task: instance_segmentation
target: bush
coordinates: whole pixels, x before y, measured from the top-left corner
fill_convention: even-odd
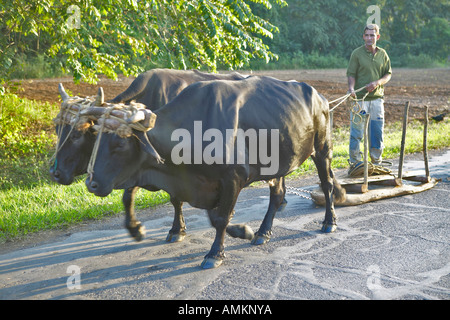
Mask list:
[[[51,132],[53,128],[52,120],[56,114],[58,109],[48,103],[42,104],[29,100],[20,98],[14,94],[6,94],[0,97],[0,156],[3,158],[20,158],[26,156],[44,154],[54,142],[56,138]]]
[[[43,178],[41,173],[48,170],[48,154],[54,145],[56,140],[56,136],[53,132],[54,128],[52,121],[58,110],[56,106],[51,105],[47,103],[42,103],[20,98],[14,94],[8,93],[0,96],[0,189],[8,189],[14,186],[32,185]]]
[[[399,67],[420,68],[437,68],[446,66],[445,62],[440,62],[433,58],[427,54],[423,54],[415,55],[409,54],[397,57],[395,56],[391,56],[391,62],[393,67]]]
[[[249,68],[253,70],[266,70],[289,69],[321,69],[342,68],[343,65],[347,65],[348,62],[346,58],[330,54],[323,55],[316,52],[310,54],[306,54],[300,51],[298,51],[292,54],[290,53],[280,54],[279,59],[268,64],[260,60],[250,62]]]
[[[13,58],[15,67],[14,69],[8,77],[10,79],[32,79],[47,78],[58,77],[64,75],[56,60],[54,59],[50,60],[45,54],[38,54],[35,56],[28,56],[24,54],[20,54]]]

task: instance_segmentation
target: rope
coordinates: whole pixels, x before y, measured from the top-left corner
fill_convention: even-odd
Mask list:
[[[140,122],[131,122],[131,123],[122,117],[113,115],[112,111],[116,110],[124,112],[126,114],[126,118],[129,119],[130,118],[141,109],[146,109],[143,107],[139,108],[134,105],[126,105],[126,107],[123,105],[114,105],[108,108],[112,108],[108,115],[107,119],[113,120],[109,125],[113,127],[108,127],[108,123],[104,125],[102,130],[105,132],[117,134],[119,137],[124,138],[130,137],[132,134],[132,129],[139,131],[145,132],[151,129]],[[97,120],[99,123],[106,122],[105,114]],[[100,126],[94,124],[94,129],[98,131]],[[120,125],[113,126],[114,122],[118,122]]]
[[[363,104],[365,99],[369,93],[368,91],[363,97],[362,99],[353,99],[352,105],[351,107],[353,115],[352,121],[354,124],[358,124],[362,122],[363,119],[362,118],[361,113]],[[359,117],[359,122],[355,121],[356,117]],[[360,104],[357,102],[361,101],[362,103]]]
[[[375,175],[387,175],[391,174],[392,171],[388,168],[378,165],[373,164],[370,162],[368,162],[368,176]],[[364,175],[364,163],[361,161],[353,165],[348,171],[348,176],[351,177],[363,177]]]
[[[351,93],[349,93],[341,97],[329,102],[329,104],[336,103],[334,102],[340,101],[339,103],[331,109],[330,108],[330,112],[332,112],[341,104],[348,99],[351,95]],[[361,91],[366,88],[364,87],[366,86],[359,88],[358,90],[354,91],[356,93]],[[364,100],[368,93],[363,97],[362,101],[363,100]],[[358,99],[353,99],[356,100]],[[343,100],[341,101],[339,100]]]
[[[130,137],[133,134],[132,129],[140,131],[145,132],[152,128],[146,126],[139,122],[131,123],[124,119],[120,117],[112,115],[112,111],[119,110],[125,112],[128,118],[130,118],[130,112],[132,116],[140,110],[136,105],[127,105],[126,107],[122,104],[120,105],[113,105],[109,107],[105,107],[105,111],[102,115],[97,122],[101,125],[94,125],[94,128],[97,132],[97,136],[89,162],[87,170],[89,177],[89,181],[92,181],[94,170],[95,163],[97,158],[98,151],[100,143],[103,133],[113,133],[118,135],[119,137],[124,138]],[[117,127],[115,126],[111,128],[107,125],[114,123],[114,120],[121,124]],[[108,119],[113,120],[113,123],[108,123]],[[142,109],[146,108],[142,105]]]
[[[97,156],[97,154],[100,143],[101,138],[104,130],[103,131],[106,121],[105,121],[115,107],[108,107],[105,112],[100,119],[101,119],[105,120],[101,122],[100,127],[98,131],[98,135],[95,142],[91,156],[87,169],[87,172],[89,176],[89,180],[91,183],[93,176],[95,163]]]

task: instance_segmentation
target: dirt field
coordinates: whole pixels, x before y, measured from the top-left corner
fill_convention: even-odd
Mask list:
[[[449,110],[450,90],[450,73],[448,69],[394,69],[392,79],[388,84],[385,91],[385,104],[386,122],[400,121],[403,117],[403,112],[406,101],[410,101],[409,119],[423,119],[423,106],[428,105],[430,117]],[[128,78],[120,77],[117,82],[106,78],[101,78],[100,82],[96,85],[81,84],[75,85],[70,77],[51,79],[27,80],[22,81],[18,94],[25,98],[54,102],[60,102],[57,86],[60,81],[74,95],[84,96],[95,95],[99,86],[103,87],[107,99],[112,98],[126,89],[131,83],[134,78]],[[253,72],[253,74],[273,76],[282,80],[294,80],[306,82],[314,87],[330,101],[344,95],[347,90],[345,69],[331,69],[329,70],[286,70]],[[334,126],[348,125],[349,121],[349,107],[343,104],[336,109],[334,115]],[[242,74],[250,74],[243,70]]]

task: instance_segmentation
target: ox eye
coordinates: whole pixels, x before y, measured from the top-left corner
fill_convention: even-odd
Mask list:
[[[118,139],[116,140],[115,140],[112,146],[114,151],[119,152],[125,150],[127,146],[127,142],[126,139]]]
[[[71,133],[70,139],[73,141],[79,140],[82,136],[82,133],[80,132],[81,131],[75,130]]]

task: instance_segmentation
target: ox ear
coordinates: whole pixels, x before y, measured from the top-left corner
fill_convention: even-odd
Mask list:
[[[102,87],[99,87],[96,99],[95,105],[98,106],[102,106],[104,103],[104,92]]]
[[[59,83],[58,88],[60,95],[63,101],[64,102],[69,99],[69,95],[66,92],[62,84],[63,83]]]
[[[141,131],[136,131],[136,136],[137,136],[141,146],[142,150],[144,151],[156,159],[157,163],[164,163],[164,159],[162,158],[161,157],[151,143],[146,133]]]

